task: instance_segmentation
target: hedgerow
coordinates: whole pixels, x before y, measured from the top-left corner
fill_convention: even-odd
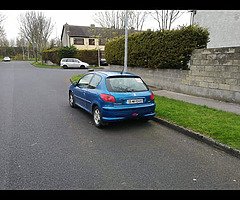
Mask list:
[[[202,48],[206,47],[209,40],[209,33],[207,29],[196,25],[190,25],[192,26],[182,27],[178,29],[171,30],[157,31],[148,31],[137,33],[129,34],[128,39],[128,66],[137,67],[160,68],[187,69],[191,54],[194,49]],[[118,65],[123,65],[124,61],[124,44],[125,40],[124,36],[115,38],[108,41],[105,46],[105,56],[108,63]]]

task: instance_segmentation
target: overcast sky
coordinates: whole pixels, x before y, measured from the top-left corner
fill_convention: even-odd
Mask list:
[[[36,10],[36,12],[43,12],[46,17],[51,19],[55,27],[52,33],[51,38],[55,38],[56,37],[60,38],[63,25],[67,23],[71,25],[88,26],[90,26],[90,24],[96,24],[92,18],[93,14],[96,12],[102,11],[100,10]],[[19,24],[18,20],[21,13],[25,13],[27,11],[32,11],[30,10],[0,10],[0,13],[6,17],[6,19],[3,24],[6,35],[8,40],[13,39],[15,40],[18,35],[19,31]],[[188,12],[187,14],[183,15],[175,24],[175,26],[180,25],[189,25],[190,21],[190,16]],[[148,20],[145,24],[144,29],[145,30],[149,28],[152,29],[156,30],[157,28],[157,24],[156,22],[152,20]]]

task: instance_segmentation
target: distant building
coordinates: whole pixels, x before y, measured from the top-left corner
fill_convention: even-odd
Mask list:
[[[209,34],[210,40],[210,41],[207,46],[209,48],[227,47],[231,47],[240,46],[240,10],[193,10],[192,15],[192,22],[193,24],[197,24],[203,27],[208,28],[210,35]]]
[[[77,49],[82,50],[91,50],[96,49],[101,51],[101,54],[103,54],[105,49],[105,44],[107,40],[107,39],[122,35],[124,35],[125,31],[124,29],[119,29],[109,28],[95,27],[94,23],[89,26],[84,26],[68,25],[67,23],[63,25],[63,27],[61,37],[61,42],[62,46],[69,46],[74,45]],[[130,29],[128,33],[137,32],[133,29]]]

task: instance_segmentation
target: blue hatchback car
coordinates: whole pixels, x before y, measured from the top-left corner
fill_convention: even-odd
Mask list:
[[[69,103],[72,108],[77,106],[82,108],[93,115],[93,121],[96,127],[102,127],[110,122],[114,122],[123,120],[134,119],[140,119],[144,121],[147,121],[152,118],[155,114],[155,109],[154,94],[140,77],[131,73],[126,72],[122,73],[121,72],[101,71],[94,71],[86,73],[78,82],[70,84],[69,91]]]

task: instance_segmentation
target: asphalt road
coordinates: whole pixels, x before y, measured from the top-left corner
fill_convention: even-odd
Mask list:
[[[8,63],[0,63],[0,190],[89,190],[167,190],[212,190],[219,189],[236,190],[240,189],[240,163],[239,159],[166,127],[151,121],[147,123],[133,122],[126,122],[112,125],[101,130],[94,127],[91,115],[80,109],[72,109],[68,103],[68,94],[69,78],[74,74],[86,72],[86,70],[64,69],[38,69],[25,62],[16,62],[12,61]]]

